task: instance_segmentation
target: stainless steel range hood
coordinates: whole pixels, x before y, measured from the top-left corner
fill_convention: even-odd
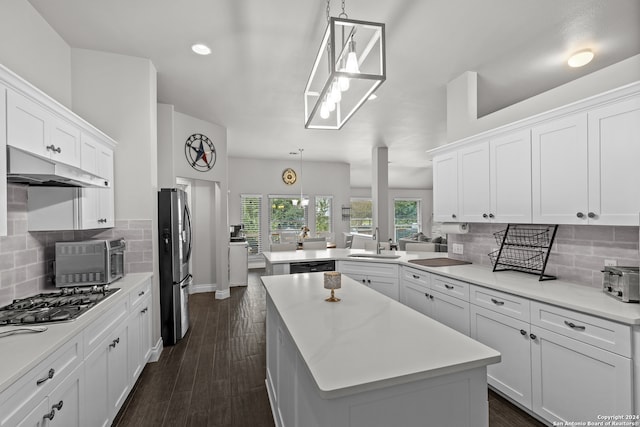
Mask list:
[[[20,183],[32,185],[44,185],[53,186],[107,188],[112,184],[109,181],[75,167],[56,162],[52,160],[39,157],[7,145],[7,182]]]

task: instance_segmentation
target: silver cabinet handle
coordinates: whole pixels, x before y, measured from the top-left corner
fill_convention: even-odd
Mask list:
[[[412,275],[414,279],[420,279],[420,276],[413,274]]]
[[[575,215],[579,218],[583,218],[584,216],[585,215],[581,212],[579,212]]]
[[[140,291],[138,295],[138,297],[139,297],[145,294],[145,291]]]
[[[454,289],[454,286],[446,284],[445,285],[444,284],[445,288],[450,290]]]
[[[38,382],[36,382],[37,386],[38,386],[53,378],[55,373],[55,371],[52,367],[48,372],[47,376],[36,381]]]
[[[565,320],[564,323],[571,328],[577,330],[585,330],[586,328],[585,326],[577,325],[571,322],[569,322]]]
[[[452,214],[452,218],[456,219],[455,218],[457,217],[456,214]]]
[[[60,400],[59,403],[52,405],[52,410],[55,409],[57,409],[59,411],[62,409],[63,405],[63,400]]]
[[[491,297],[491,301],[496,305],[500,306],[504,305],[504,301],[500,301],[496,299],[492,298]]]
[[[596,216],[597,215],[593,212],[590,212],[587,214],[588,218],[595,218]]]
[[[527,333],[525,330],[521,329],[520,331],[521,335],[525,336]]]
[[[148,307],[146,307],[142,310],[141,311],[142,315],[143,314],[147,312],[148,311]]]
[[[43,416],[43,419],[46,419],[53,420],[55,416],[55,410],[53,409],[48,413]]]
[[[115,348],[116,346],[120,341],[119,337],[118,337],[112,341],[113,342],[109,344],[110,349],[111,348]]]
[[[425,295],[425,297],[429,298],[430,295],[427,293],[423,294]]]
[[[530,334],[530,338],[533,340],[534,340],[538,337],[534,334]]]
[[[489,216],[489,218],[494,218],[495,217],[494,214],[490,213]]]
[[[481,216],[486,219],[487,217],[488,219],[489,215],[485,213]]]

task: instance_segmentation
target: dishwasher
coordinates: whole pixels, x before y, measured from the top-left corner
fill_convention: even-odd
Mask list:
[[[327,260],[323,261],[312,261],[302,262],[290,263],[290,274],[301,273],[315,272],[326,271],[335,271],[335,260]]]

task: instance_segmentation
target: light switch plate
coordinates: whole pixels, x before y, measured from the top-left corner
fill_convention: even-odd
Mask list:
[[[452,250],[454,254],[463,254],[463,244],[453,244],[453,246]]]

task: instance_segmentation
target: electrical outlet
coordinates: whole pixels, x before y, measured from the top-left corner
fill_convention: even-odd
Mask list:
[[[615,260],[609,260],[605,259],[604,264],[605,268],[607,266],[617,266],[617,261]]]
[[[463,253],[463,244],[453,244],[453,253],[456,254],[462,255]]]

